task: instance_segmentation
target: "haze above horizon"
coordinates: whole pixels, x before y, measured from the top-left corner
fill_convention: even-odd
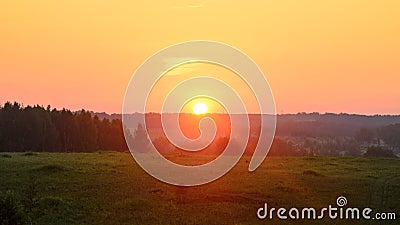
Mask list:
[[[251,1],[239,2],[223,0],[198,1],[194,0],[101,2],[92,0],[82,2],[78,1],[17,1],[0,2],[0,27],[2,34],[0,45],[0,105],[10,100],[30,105],[50,105],[57,108],[67,108],[75,111],[83,108],[94,112],[120,113],[126,87],[133,73],[144,60],[159,50],[173,44],[190,40],[213,40],[229,44],[248,54],[259,66],[266,76],[274,95],[278,114],[290,114],[300,112],[326,112],[370,115],[381,114],[400,115],[400,92],[398,87],[400,80],[400,1],[307,1]]]

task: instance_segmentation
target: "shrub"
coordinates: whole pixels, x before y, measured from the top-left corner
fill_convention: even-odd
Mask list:
[[[70,204],[61,197],[51,196],[47,196],[39,199],[38,204],[37,202],[37,207],[33,209],[33,213],[37,224],[70,224],[74,222],[73,214]]]
[[[391,150],[378,146],[371,146],[370,148],[369,146],[364,156],[365,157],[396,157]]]
[[[22,206],[19,201],[15,198],[14,192],[9,190],[4,197],[2,195],[0,198],[0,225],[15,225],[24,224],[26,223],[24,211]]]
[[[1,154],[1,157],[4,158],[12,158],[12,156],[8,154]]]

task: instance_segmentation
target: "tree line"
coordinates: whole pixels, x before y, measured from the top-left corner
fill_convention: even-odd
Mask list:
[[[104,150],[127,151],[128,149],[124,138],[121,119],[116,119],[110,120],[106,118],[100,119],[96,116],[92,116],[90,112],[83,110],[76,112],[72,112],[66,109],[59,110],[53,109],[49,106],[45,108],[39,105],[22,107],[18,102],[11,103],[7,101],[2,107],[0,104],[0,151],[27,151],[82,152],[91,152],[99,150]]]
[[[92,115],[89,111],[83,110],[75,112],[65,109],[59,110],[37,105],[24,107],[16,102],[12,103],[8,102],[0,106],[0,151],[30,151],[63,152],[92,152],[100,150],[129,151],[124,136],[121,119],[117,118],[111,119],[105,117],[101,119],[96,115]],[[283,121],[278,119],[277,128],[277,136],[274,141],[270,154],[283,156],[290,155],[341,155],[360,156],[364,154],[362,150],[368,149],[375,155],[391,152],[398,154],[400,150],[400,123],[363,128],[354,126],[352,132],[337,132],[341,135],[334,135],[340,127],[349,125],[342,124],[331,127],[329,121],[307,121],[298,122],[291,120]],[[164,152],[168,152],[174,149],[162,138],[153,138],[152,142]],[[145,140],[145,135],[136,128],[132,138],[139,144]],[[211,147],[224,145],[227,140],[219,138]],[[247,148],[254,149],[258,139],[250,139]],[[363,125],[367,119],[378,120],[373,117],[361,117]],[[149,122],[154,123],[157,119],[151,118]],[[392,121],[398,117],[388,117]],[[369,147],[383,148],[382,152],[378,149]],[[333,121],[337,121],[336,115]],[[334,132],[329,134],[325,132]]]

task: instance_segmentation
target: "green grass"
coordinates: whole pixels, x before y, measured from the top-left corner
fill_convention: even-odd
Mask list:
[[[307,220],[259,220],[256,216],[256,210],[266,202],[269,207],[299,207],[308,207],[321,208],[330,205],[336,206],[336,197],[343,195],[348,199],[348,206],[364,208],[371,207],[376,211],[389,212],[396,212],[399,218],[400,198],[400,159],[387,159],[336,157],[267,157],[261,167],[251,173],[247,171],[249,158],[244,158],[228,174],[214,182],[202,186],[185,188],[177,187],[160,182],[144,172],[136,163],[129,153],[99,152],[97,153],[1,153],[0,162],[0,191],[3,195],[8,190],[14,190],[15,195],[24,203],[34,188],[38,190],[33,194],[37,202],[34,209],[33,224],[289,224],[396,224],[398,221],[332,220],[328,219],[311,221]]]

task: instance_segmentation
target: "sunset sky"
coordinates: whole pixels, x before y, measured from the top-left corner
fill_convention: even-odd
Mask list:
[[[189,40],[213,40],[231,45],[243,51],[257,63],[268,79],[274,95],[278,113],[317,112],[341,112],[367,114],[400,114],[400,1],[374,0],[351,1],[347,0],[321,1],[231,1],[225,0],[193,1],[189,0],[153,1],[22,1],[17,0],[0,2],[0,105],[7,101],[16,101],[26,104],[50,105],[57,108],[82,109],[112,113],[121,113],[124,94],[131,76],[142,62],[157,51],[170,45]]]

